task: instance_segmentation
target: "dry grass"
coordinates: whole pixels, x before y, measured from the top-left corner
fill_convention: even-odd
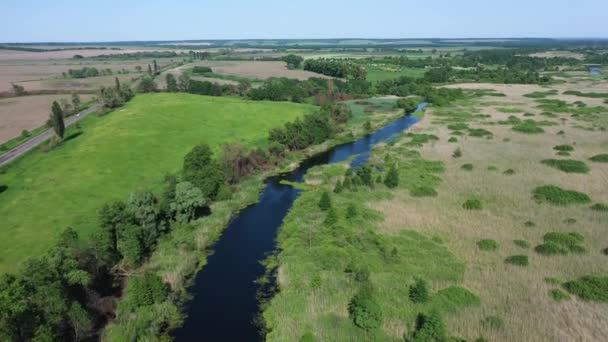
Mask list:
[[[21,134],[22,130],[32,130],[44,124],[48,118],[52,102],[65,98],[71,100],[71,95],[37,95],[35,96],[20,97],[0,99],[0,144]],[[92,99],[93,95],[80,95],[82,103]]]
[[[194,65],[211,67],[215,73],[240,76],[243,77],[258,79],[265,79],[273,77],[284,77],[304,80],[313,77],[329,78],[329,77],[308,71],[300,70],[289,70],[284,62],[276,61],[207,61],[194,64]]]
[[[443,183],[437,188],[438,196],[433,198],[414,198],[403,192],[392,200],[374,203],[373,207],[386,215],[382,228],[386,233],[393,234],[402,229],[412,229],[444,239],[450,250],[466,263],[464,285],[482,298],[482,307],[466,311],[448,321],[453,334],[471,339],[481,336],[498,341],[596,341],[608,339],[608,305],[581,301],[575,298],[558,304],[547,293],[558,285],[547,284],[543,278],[553,277],[563,281],[589,274],[608,274],[608,264],[601,250],[607,246],[606,235],[608,215],[592,211],[586,206],[557,207],[536,203],[532,198],[532,191],[537,185],[552,184],[586,193],[596,202],[608,202],[608,165],[590,165],[591,173],[584,175],[565,175],[561,172],[543,167],[539,160],[554,157],[553,146],[560,144],[575,144],[574,159],[584,160],[608,148],[605,132],[591,132],[573,127],[577,122],[570,120],[557,126],[544,127],[546,134],[526,135],[513,132],[508,125],[489,125],[490,121],[504,120],[506,116],[513,115],[523,118],[521,114],[506,114],[495,109],[506,105],[526,111],[538,112],[532,99],[522,97],[525,93],[547,89],[528,85],[457,85],[466,88],[491,88],[508,95],[498,104],[486,105],[491,100],[483,99],[474,104],[480,113],[493,115],[491,119],[470,122],[471,127],[486,129],[493,132],[495,138],[491,140],[461,136],[457,144],[449,143],[450,131],[443,125],[433,123],[437,118],[431,110],[413,130],[435,134],[441,139],[420,149],[424,158],[443,161],[446,166]],[[533,245],[540,243],[544,234],[549,231],[578,232],[585,236],[586,254],[546,257],[522,249],[513,243],[513,239],[525,239]],[[531,264],[526,267],[517,267],[503,263],[506,257],[515,254],[528,254]],[[501,247],[496,253],[482,253],[476,246],[477,240],[495,239]],[[469,197],[480,198],[484,204],[484,209],[479,211],[462,210],[462,203]],[[504,327],[494,331],[480,324],[486,316],[499,316],[504,322]],[[554,87],[580,90],[608,86],[604,84],[585,87],[569,84]],[[456,159],[450,155],[457,146],[463,150],[463,157]],[[460,170],[463,163],[472,163],[475,167],[473,171]],[[575,218],[578,222],[571,226],[563,221],[568,218]],[[515,175],[506,176],[501,171],[515,169]],[[536,227],[525,227],[525,221],[533,221]],[[594,99],[576,98],[591,105]],[[497,171],[486,170],[489,165],[497,166]],[[559,130],[565,130],[565,136],[556,135]]]
[[[545,58],[553,58],[558,57],[573,58],[581,60],[585,59],[583,54],[569,51],[546,51],[544,52],[535,53],[528,55],[532,57]]]

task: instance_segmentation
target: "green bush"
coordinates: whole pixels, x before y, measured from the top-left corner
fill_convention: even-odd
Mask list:
[[[323,193],[318,204],[319,208],[324,211],[325,211],[329,210],[332,206],[331,200],[330,196],[328,192],[323,192]]]
[[[608,154],[599,154],[590,158],[591,161],[596,162],[608,163]]]
[[[490,171],[497,171],[498,169],[496,166],[492,165],[491,165],[487,167],[487,170]]]
[[[513,241],[516,246],[526,249],[530,248],[530,243],[528,241],[524,240],[523,240],[518,239]]]
[[[455,149],[452,155],[453,158],[460,158],[462,155],[462,150],[459,148]]]
[[[576,223],[577,221],[576,219],[572,218],[567,218],[562,222],[569,225],[572,225]]]
[[[474,167],[473,166],[472,164],[468,163],[463,165],[460,167],[464,170],[468,171],[472,171]]]
[[[608,276],[585,276],[580,279],[564,283],[563,286],[567,291],[585,300],[605,302],[608,302]]]
[[[527,255],[512,255],[514,256],[510,256],[505,259],[505,263],[506,263],[518,266],[526,266],[529,264],[528,257]]]
[[[481,323],[485,327],[489,329],[498,330],[502,328],[504,324],[503,320],[499,317],[495,316],[489,316],[485,318],[484,318]]]
[[[584,241],[584,237],[580,234],[575,232],[567,233],[555,232],[551,232],[544,235],[543,239],[544,243],[535,247],[535,251],[544,255],[549,255],[573,253],[582,253],[586,251],[584,247],[581,245]]]
[[[568,156],[572,155],[568,152],[562,151],[560,151],[556,153],[557,155],[562,156]]]
[[[380,305],[376,302],[371,294],[366,291],[361,291],[356,295],[354,296],[349,305],[349,313],[355,325],[366,331],[372,331],[377,329],[382,325],[383,319],[382,311]]]
[[[482,208],[482,204],[480,200],[478,199],[468,199],[468,200],[464,202],[462,206],[464,209],[471,210],[481,210]]]
[[[567,293],[559,289],[553,289],[549,291],[550,296],[556,301],[559,302],[563,301],[568,300],[570,299],[570,295]]]
[[[546,165],[557,169],[567,173],[588,173],[590,170],[584,162],[575,160],[567,159],[560,160],[554,159],[548,159],[541,162]]]
[[[400,179],[398,171],[394,165],[392,166],[391,166],[388,172],[384,181],[384,183],[387,187],[392,188],[396,188],[399,184]]]
[[[412,302],[417,303],[423,303],[427,302],[429,298],[429,294],[428,285],[426,281],[422,279],[417,279],[414,284],[410,286],[409,291],[409,298]]]
[[[505,175],[514,175],[516,173],[515,170],[511,169],[509,169],[505,171],[502,173]]]
[[[467,124],[463,123],[456,123],[452,124],[449,124],[447,127],[448,129],[453,130],[465,130],[469,129],[469,126]]]
[[[596,203],[590,207],[592,210],[604,212],[608,212],[608,204],[600,203]]]
[[[302,342],[315,342],[316,340],[315,336],[312,332],[308,331],[306,331],[302,336],[299,341]]]
[[[568,252],[566,248],[558,244],[551,242],[547,242],[542,244],[535,247],[535,251],[540,254],[547,255],[552,255],[561,254],[565,255]]]
[[[544,133],[544,129],[538,125],[535,121],[531,120],[525,120],[525,121],[512,127],[512,130],[522,133],[527,134],[537,134]]]
[[[534,227],[537,225],[533,222],[531,221],[527,221],[523,224],[527,227]]]
[[[534,198],[539,202],[547,202],[554,205],[560,205],[583,204],[590,203],[591,201],[590,197],[583,193],[571,190],[565,190],[557,186],[553,185],[548,185],[544,186],[541,186],[534,189],[533,194]]]
[[[493,136],[493,133],[487,130],[483,129],[469,129],[469,136],[474,137],[489,137]]]
[[[499,244],[494,240],[490,239],[484,239],[477,242],[477,244],[478,248],[483,251],[495,251],[499,248]]]
[[[448,140],[448,142],[453,143],[458,142],[458,139],[455,137],[450,137]]]
[[[440,315],[437,311],[432,311],[429,315],[419,314],[416,320],[416,329],[411,335],[406,337],[406,341],[411,342],[445,342],[453,340],[448,335],[447,330]]]
[[[553,147],[554,150],[559,151],[570,152],[574,151],[574,147],[570,145],[565,144],[563,145],[558,145]]]
[[[425,185],[421,185],[413,188],[410,191],[410,195],[414,197],[434,197],[438,195],[437,191],[433,188],[429,186]]]

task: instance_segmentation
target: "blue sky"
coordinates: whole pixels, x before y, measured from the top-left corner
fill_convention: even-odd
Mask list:
[[[333,38],[356,37],[366,38],[475,37],[608,37],[608,0],[417,0],[305,0],[176,0],[170,1],[146,0],[1,0],[0,42],[101,41],[272,38]]]

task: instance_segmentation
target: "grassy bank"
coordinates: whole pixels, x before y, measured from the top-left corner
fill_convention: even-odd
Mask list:
[[[58,148],[46,154],[36,150],[11,164],[0,177],[7,189],[0,196],[0,213],[6,238],[0,242],[0,272],[15,270],[20,262],[29,256],[36,255],[50,246],[59,232],[69,225],[86,237],[96,224],[97,212],[102,204],[110,200],[122,199],[135,189],[159,186],[165,173],[177,171],[181,166],[183,157],[195,144],[206,143],[218,150],[222,143],[238,141],[249,147],[266,145],[268,130],[314,109],[310,106],[288,103],[249,101],[233,98],[219,98],[182,94],[151,94],[138,96],[127,105],[105,117],[93,117],[84,119],[82,134],[75,134]]]

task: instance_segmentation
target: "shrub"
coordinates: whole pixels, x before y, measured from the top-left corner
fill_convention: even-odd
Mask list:
[[[459,148],[455,149],[452,155],[453,158],[460,158],[462,155],[462,150]]]
[[[302,342],[315,342],[316,340],[315,336],[312,332],[308,331],[306,331],[302,336],[299,341]]]
[[[569,233],[551,232],[544,235],[544,243],[535,247],[536,252],[545,255],[566,254],[570,252],[575,253],[580,253],[585,252],[585,248],[580,244],[584,241],[584,237],[578,233],[574,232]]]
[[[585,300],[605,302],[608,302],[608,276],[584,276],[582,278],[564,283],[563,286],[567,291]]]
[[[608,163],[608,154],[599,154],[590,158],[591,161],[596,162]]]
[[[517,172],[514,171],[516,170],[510,169],[506,170],[502,173],[505,175],[513,175]]]
[[[385,179],[384,182],[385,185],[390,188],[396,188],[399,184],[399,174],[395,166],[393,164],[389,170]]]
[[[463,165],[460,167],[464,170],[468,171],[472,171],[473,169],[473,165],[469,163]]]
[[[464,202],[462,206],[464,209],[471,210],[481,210],[482,208],[482,204],[480,200],[478,199],[468,199],[468,200]]]
[[[501,329],[503,327],[504,323],[501,318],[500,318],[496,316],[489,316],[485,318],[481,322],[484,327],[495,330]]]
[[[346,218],[349,219],[351,219],[357,216],[357,209],[355,205],[351,203],[347,208],[346,214]]]
[[[536,122],[532,120],[525,120],[525,121],[512,127],[512,130],[522,133],[527,134],[537,134],[544,133],[544,129],[543,128],[538,126]]]
[[[447,127],[448,129],[453,130],[465,130],[469,129],[469,126],[467,124],[463,123],[456,123],[452,124],[449,124]]]
[[[534,198],[539,202],[547,202],[554,205],[562,205],[581,204],[585,204],[591,202],[589,196],[583,193],[571,190],[565,190],[557,186],[553,185],[548,185],[544,186],[541,186],[534,189],[533,194]]]
[[[381,325],[383,321],[383,314],[380,306],[373,298],[371,294],[366,291],[361,291],[353,297],[349,305],[349,313],[355,325],[366,331],[372,331],[378,329]]]
[[[333,207],[329,207],[328,211],[327,209],[327,214],[325,219],[324,222],[325,225],[330,227],[334,225],[338,222],[338,217],[336,212],[334,208]]]
[[[469,129],[469,136],[474,137],[489,137],[493,136],[493,133],[487,130],[483,129]]]
[[[494,240],[490,239],[484,239],[477,242],[477,244],[478,248],[483,251],[495,251],[499,248],[499,244]]]
[[[487,170],[490,171],[496,171],[499,169],[495,166],[491,165],[487,167]]]
[[[455,137],[450,137],[448,140],[448,142],[453,143],[458,142],[458,139]]]
[[[567,173],[586,173],[590,171],[587,165],[583,162],[575,160],[567,159],[560,160],[554,159],[548,159],[541,162],[546,165],[557,169]]]
[[[568,152],[562,151],[560,151],[556,153],[557,155],[562,156],[568,156],[572,155]]]
[[[518,239],[513,241],[515,245],[522,248],[527,249],[530,247],[530,243],[528,241],[524,240],[523,240]]]
[[[423,185],[414,188],[410,190],[410,195],[414,197],[434,197],[438,195],[437,191],[433,188],[429,186],[425,185]]]
[[[318,204],[319,208],[323,211],[325,211],[329,210],[332,206],[331,200],[330,196],[328,192],[323,192],[323,193]]]
[[[576,219],[572,218],[568,218],[564,220],[563,223],[570,225],[574,224],[578,221]]]
[[[526,266],[529,264],[528,257],[527,255],[514,255],[506,258],[505,261],[506,263],[518,266]]]
[[[429,294],[428,285],[426,281],[422,279],[417,279],[414,284],[410,286],[409,291],[409,297],[412,302],[417,303],[423,303],[427,302],[429,298]]]
[[[567,254],[567,249],[560,245],[552,242],[547,242],[542,244],[535,247],[535,251],[540,254],[546,255]]]
[[[527,227],[534,227],[537,225],[533,222],[531,221],[527,221],[523,224]]]
[[[596,203],[590,207],[592,210],[604,212],[608,212],[608,204],[600,203]]]
[[[554,150],[559,151],[570,152],[574,151],[574,147],[573,146],[564,144],[565,145],[558,145],[553,147]]]
[[[556,301],[559,302],[563,301],[568,300],[570,299],[570,295],[567,293],[559,289],[553,289],[549,291],[550,296]]]
[[[448,337],[447,330],[438,312],[432,311],[429,315],[419,314],[416,320],[416,328],[412,335],[407,337],[405,341],[412,342],[451,341],[452,339]]]

